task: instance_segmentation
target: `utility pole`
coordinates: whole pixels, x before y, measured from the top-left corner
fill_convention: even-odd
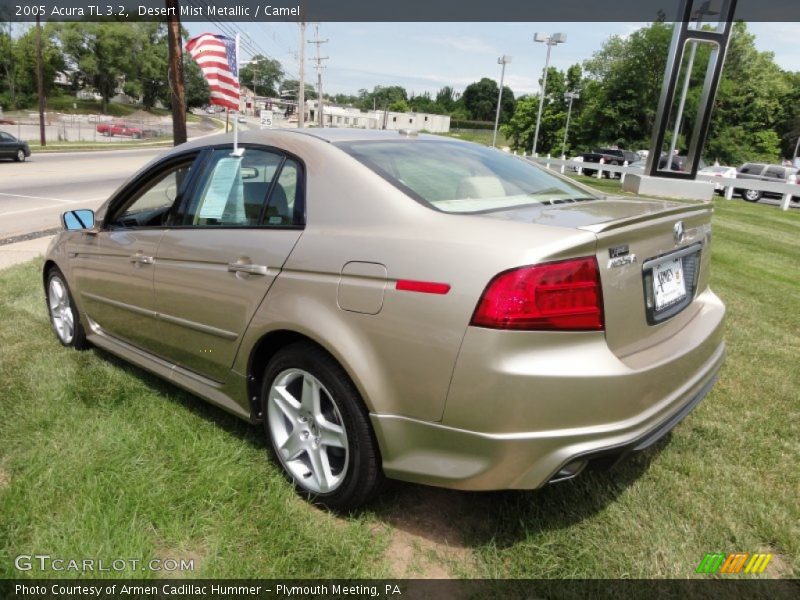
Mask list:
[[[317,106],[318,120],[319,127],[324,127],[323,105],[322,86],[322,78],[321,71],[324,67],[321,64],[323,60],[328,60],[329,57],[320,57],[320,45],[329,41],[328,39],[322,40],[319,37],[319,26],[318,22],[315,26],[315,40],[309,40],[308,43],[316,44],[316,52],[315,65],[317,76],[317,86],[318,102]]]
[[[500,115],[504,81],[504,75],[506,64],[510,63],[512,58],[511,56],[504,55],[498,58],[497,62],[502,65],[501,70],[501,74],[498,98],[494,128],[493,134],[492,147],[496,147],[496,141]]]
[[[166,0],[166,7],[173,10],[168,11],[167,24],[168,35],[169,71],[173,128],[173,142],[175,146],[187,142],[185,91],[184,87],[183,66],[181,39],[180,8],[178,0]]]
[[[38,99],[39,117],[40,143],[41,147],[46,147],[46,142],[44,116],[45,106],[42,47],[41,30],[40,16],[37,13],[36,22],[36,35],[37,57],[37,83]]]
[[[305,35],[306,22],[300,22],[300,45],[299,68],[299,75],[297,99],[298,107],[298,128],[304,128],[304,124],[305,116],[304,112],[305,104],[305,89],[304,91],[305,82],[304,78],[305,76]]]

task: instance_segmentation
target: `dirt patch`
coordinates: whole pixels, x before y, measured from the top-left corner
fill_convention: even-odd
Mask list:
[[[774,552],[772,557],[766,568],[765,573],[769,578],[776,579],[792,578],[793,575],[792,568],[785,556],[775,553]]]
[[[10,476],[6,471],[1,468],[0,469],[0,489],[2,489],[8,486],[10,481]]]
[[[203,548],[188,549],[184,547],[176,548],[171,548],[161,547],[156,549],[154,558],[161,560],[161,566],[162,570],[158,574],[159,577],[168,578],[193,578],[199,570],[201,563],[207,555],[207,551]],[[178,570],[182,564],[185,565],[191,561],[193,568],[190,570]],[[164,561],[177,561],[177,567],[172,571],[165,570],[166,565],[172,568],[173,563]]]
[[[393,577],[402,578],[445,579],[458,577],[460,572],[473,570],[475,560],[472,551],[465,542],[465,529],[473,524],[467,522],[472,518],[466,508],[466,494],[453,491],[409,485],[401,488],[396,499],[380,517],[392,529],[390,542],[385,554]]]

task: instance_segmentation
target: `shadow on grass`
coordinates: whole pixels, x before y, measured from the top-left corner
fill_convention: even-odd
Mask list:
[[[499,548],[510,547],[527,536],[539,532],[568,528],[601,511],[641,477],[652,461],[669,442],[669,435],[645,451],[632,455],[609,471],[586,471],[574,479],[546,486],[538,490],[524,491],[465,492],[389,480],[378,499],[358,513],[370,515],[390,526],[439,546],[470,548],[492,543]],[[264,450],[267,459],[267,443],[261,427],[252,425],[214,405],[102,349],[94,348],[99,357],[146,384],[150,389],[208,421],[256,448]]]
[[[191,393],[184,390],[178,386],[120,358],[100,348],[94,346],[93,350],[99,358],[113,365],[117,368],[142,382],[152,390],[163,396],[165,400],[178,404],[198,416],[212,422],[223,430],[250,444],[255,448],[267,450],[261,425],[252,425],[217,406]]]

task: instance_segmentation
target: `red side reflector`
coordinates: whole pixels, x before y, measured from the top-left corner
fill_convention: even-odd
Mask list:
[[[441,283],[410,280],[398,280],[396,283],[396,290],[405,291],[443,295],[448,293],[451,288],[450,284]]]
[[[471,325],[499,329],[532,330],[604,330],[602,294],[598,265],[594,256],[513,269],[499,274],[487,285],[472,317]]]

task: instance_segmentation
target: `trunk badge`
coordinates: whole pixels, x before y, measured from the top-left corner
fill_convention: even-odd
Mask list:
[[[678,245],[684,241],[685,237],[684,225],[682,221],[677,221],[673,227],[673,235],[675,244]]]
[[[635,254],[625,254],[625,255],[612,258],[608,261],[607,268],[610,269],[620,267],[627,265],[637,263],[637,258]]]
[[[610,247],[608,251],[610,259],[617,258],[629,254],[629,247],[626,243],[625,245]]]

